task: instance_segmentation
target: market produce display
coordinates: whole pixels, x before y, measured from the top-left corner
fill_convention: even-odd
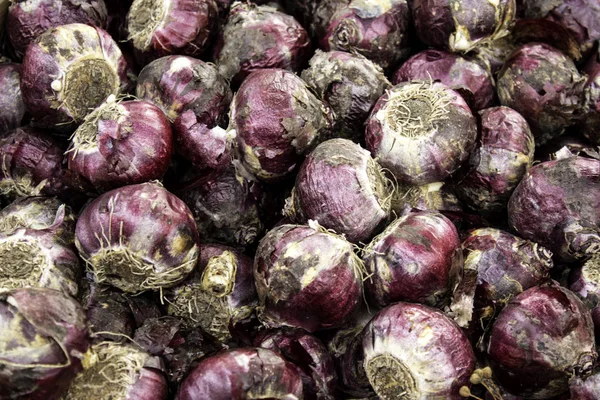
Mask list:
[[[0,400],[600,400],[600,1],[587,0],[0,0]]]

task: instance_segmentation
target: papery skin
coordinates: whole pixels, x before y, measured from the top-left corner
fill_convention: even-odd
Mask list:
[[[376,236],[365,250],[364,260],[369,276],[365,283],[367,293],[379,307],[383,307],[398,301],[406,301],[434,306],[441,306],[449,300],[449,295],[459,280],[462,270],[462,260],[461,243],[457,230],[450,220],[439,213],[428,211],[412,212],[392,222],[380,235]]]
[[[13,200],[16,197],[41,195],[56,196],[69,204],[78,203],[84,195],[90,188],[78,175],[73,173],[62,166],[63,160],[63,151],[56,140],[45,132],[31,127],[22,127],[9,132],[0,137],[0,153],[2,157],[0,161],[0,192]]]
[[[443,182],[434,182],[429,184],[419,186],[404,184],[399,184],[393,194],[391,206],[392,212],[399,216],[401,216],[413,210],[427,211],[438,211],[453,220],[459,215],[463,215],[463,208],[455,194],[451,186]]]
[[[600,49],[589,59],[582,71],[587,74],[588,78],[584,88],[585,102],[585,114],[582,123],[582,132],[583,136],[596,146],[600,145]]]
[[[600,373],[597,372],[585,379],[579,377],[575,377],[570,381],[569,386],[570,393],[571,399],[584,400],[595,400],[600,398]]]
[[[81,360],[89,345],[89,340],[85,315],[80,305],[72,298],[58,291],[44,288],[24,288],[10,290],[4,289],[0,290],[0,346],[3,350],[0,354],[0,398],[31,400],[59,400],[71,381],[82,368]],[[48,365],[56,366],[49,369]]]
[[[516,10],[515,0],[501,0],[496,2],[473,0],[462,0],[455,2],[447,0],[414,0],[411,5],[412,14],[417,34],[420,40],[429,45],[442,49],[447,49],[454,52],[467,52],[478,46],[494,40],[507,34],[507,29],[514,19]]]
[[[175,399],[180,400],[208,399],[217,400],[239,400],[251,398],[282,398],[289,394],[294,395],[299,399],[303,398],[302,381],[296,367],[291,363],[286,361],[278,354],[270,350],[258,348],[239,348],[223,352],[203,360],[195,367],[191,371],[182,383]]]
[[[442,181],[459,168],[468,157],[475,144],[477,133],[476,121],[466,102],[457,92],[438,82],[413,81],[400,83],[388,91],[377,101],[366,123],[365,137],[367,148],[382,166],[390,171],[399,182],[421,185]],[[402,123],[396,120],[404,121],[404,105],[420,94],[428,96],[429,109],[419,116],[424,120],[419,128],[402,128],[396,125]]]
[[[176,151],[199,168],[216,168],[229,164],[229,145],[226,140],[221,140],[219,126],[224,127],[230,102],[233,96],[228,83],[218,72],[215,66],[187,56],[168,56],[157,59],[145,66],[139,74],[136,90],[136,97],[150,101],[162,109],[169,120],[173,123],[174,135],[176,142]],[[206,143],[210,139],[216,141],[212,144]]]
[[[587,308],[592,314],[592,319],[595,329],[596,338],[600,337],[600,276],[598,272],[600,257],[597,252],[581,265],[574,266],[570,271],[568,278],[568,288],[576,294],[583,301]]]
[[[541,145],[549,140],[558,136],[569,126],[575,123],[582,111],[585,77],[578,72],[576,67],[572,60],[553,47],[544,43],[528,43],[516,49],[507,60],[499,73],[497,81],[497,91],[501,104],[512,108],[521,114],[527,121],[535,138],[536,145]]]
[[[221,75],[238,87],[251,72],[256,70],[278,68],[298,72],[305,67],[311,54],[311,44],[306,30],[291,16],[278,11],[270,6],[260,6],[250,3],[235,2],[231,7],[227,21],[221,32],[215,45],[213,57]]]
[[[111,95],[117,95],[125,91],[129,83],[127,75],[127,64],[116,42],[102,29],[75,23],[49,29],[39,36],[33,44],[29,46],[25,54],[21,68],[21,87],[23,99],[28,111],[40,126],[70,128],[81,122],[86,115]]]
[[[166,190],[158,183],[151,182],[126,186],[105,193],[86,206],[79,217],[76,227],[76,245],[81,256],[94,271],[98,281],[107,283],[127,292],[136,293],[145,290],[173,286],[182,280],[193,270],[199,254],[198,243],[198,232],[192,214],[184,202]],[[107,271],[107,257],[116,257],[115,261],[108,262],[111,270]],[[122,260],[126,254],[127,262]],[[131,258],[135,259],[136,263],[131,262]],[[123,261],[120,265],[116,261]]]
[[[162,0],[149,1],[145,0],[135,0],[131,6],[127,15],[127,30],[134,49],[141,53],[140,58],[145,59],[153,59],[174,54],[181,54],[198,57],[204,53],[216,35],[218,20],[218,8],[214,0],[176,0],[172,1]]]
[[[72,209],[55,197],[49,197],[35,196],[33,197],[20,197],[8,205],[0,211],[0,231],[4,233],[10,233],[20,228],[24,228],[36,230],[49,230],[67,244],[73,244],[76,217]]]
[[[28,46],[39,36],[49,29],[68,24],[75,23],[85,24],[105,29],[107,25],[108,13],[104,0],[19,0],[12,2],[7,15],[6,26],[10,41],[18,56],[23,56]]]
[[[252,73],[245,80],[236,94],[231,106],[230,129],[235,130],[237,141],[237,152],[245,168],[260,180],[274,181],[289,175],[303,159],[303,155],[314,148],[319,142],[325,140],[332,126],[332,113],[309,89],[306,83],[293,73],[282,69],[263,69]]]
[[[184,281],[165,292],[165,296],[170,300],[167,308],[168,314],[183,318],[185,327],[193,329],[200,328],[224,343],[234,337],[233,328],[249,317],[258,305],[258,297],[253,275],[253,260],[238,250],[231,247],[215,244],[201,244],[199,261],[192,274]],[[223,293],[211,290],[222,288],[214,286],[208,288],[203,285],[207,273],[215,274],[216,270],[209,270],[214,262],[234,263],[232,276],[228,276],[226,283],[222,279],[218,281],[221,285],[230,285]]]
[[[523,3],[523,13],[525,18],[544,18],[558,23],[566,28],[573,36],[581,46],[592,45],[594,41],[600,39],[600,28],[597,21],[600,20],[600,4],[594,0],[559,0],[555,1],[535,0],[525,0]]]
[[[482,228],[471,231],[462,243],[465,269],[471,269],[477,271],[476,303],[482,306],[492,306],[498,309],[502,308],[510,299],[527,289],[541,283],[548,278],[549,271],[553,266],[552,253],[535,243],[521,238],[496,228]]]
[[[334,400],[337,378],[332,357],[327,351],[327,349],[319,339],[303,330],[295,328],[283,328],[262,331],[254,340],[255,346],[269,349],[279,353],[285,358],[297,366],[303,382],[304,399]]]
[[[187,204],[193,214],[201,237],[206,241],[215,241],[234,246],[244,247],[252,244],[260,237],[264,229],[260,204],[262,192],[262,185],[258,182],[250,180],[240,175],[231,164],[228,168],[201,174],[185,183],[180,189],[175,190],[176,194]]]
[[[535,399],[547,399],[568,391],[568,382],[574,372],[582,377],[588,375],[597,356],[595,346],[593,326],[590,313],[574,293],[555,284],[544,286],[535,286],[514,297],[500,313],[491,330],[489,344],[487,350],[495,377],[503,387],[513,394]]]
[[[75,297],[78,292],[78,283],[82,269],[77,256],[70,246],[63,242],[51,231],[28,229],[18,229],[11,233],[0,233],[0,287],[9,289],[25,287],[42,287],[61,291],[67,295]],[[24,276],[23,274],[26,270],[30,271]]]
[[[330,106],[334,113],[336,126],[334,135],[360,142],[364,134],[364,123],[372,107],[379,98],[391,85],[380,67],[365,57],[355,54],[339,51],[324,52],[318,49],[310,61],[310,67],[304,70],[301,75],[302,79],[318,94],[320,98]]]
[[[570,261],[581,259],[597,251],[600,241],[599,233],[600,215],[600,183],[597,179],[600,175],[600,161],[594,159],[575,156],[537,164],[528,171],[511,196],[508,206],[508,223],[520,237],[536,242],[549,249],[557,260]]]
[[[396,85],[401,82],[416,80],[437,80],[460,93],[467,102],[473,112],[493,106],[496,101],[494,82],[492,77],[488,71],[475,62],[456,54],[438,50],[430,49],[419,52],[411,57],[394,73],[391,84]]]
[[[454,187],[456,193],[466,204],[489,218],[505,218],[506,208],[512,192],[516,187],[533,163],[535,147],[533,136],[525,119],[517,112],[507,107],[501,106],[480,110],[480,135],[477,146],[471,154],[468,164],[466,173],[458,179]]]
[[[341,236],[307,226],[286,224],[274,228],[267,233],[259,243],[254,262],[254,276],[259,297],[259,317],[266,327],[288,326],[302,328],[309,332],[340,327],[356,312],[362,300],[362,261],[354,254],[352,245]]]
[[[120,102],[106,102],[87,116],[84,122],[74,133],[71,146],[67,155],[68,167],[87,179],[100,193],[117,187],[149,181],[161,178],[169,166],[173,150],[173,141],[170,123],[160,109],[148,101],[133,100]]]
[[[410,11],[406,0],[397,0],[368,2],[357,0],[326,0],[317,5],[311,16],[311,30],[322,49],[326,51],[337,50],[359,53],[378,64],[384,69],[392,68],[408,56],[410,51],[409,32],[411,25]]]
[[[11,130],[21,126],[25,119],[26,111],[20,87],[20,72],[21,68],[19,64],[13,63],[0,63],[0,85],[3,89],[0,99],[0,134]]]
[[[316,220],[323,226],[345,236],[350,242],[355,243],[369,240],[387,222],[390,212],[390,204],[393,188],[390,182],[383,174],[380,167],[371,157],[367,151],[349,140],[340,138],[328,140],[319,145],[307,156],[297,176],[291,198],[288,202],[286,212],[293,220],[304,223],[310,220]]]
[[[362,344],[364,356],[364,366],[370,381],[378,395],[385,399],[402,398],[402,391],[407,398],[427,400],[439,399],[458,400],[463,398],[459,395],[460,386],[469,385],[469,378],[475,367],[475,358],[468,339],[457,325],[440,311],[424,305],[400,302],[383,309],[367,324],[362,333]],[[401,369],[377,369],[377,361],[387,358],[393,366],[393,360],[402,365]]]

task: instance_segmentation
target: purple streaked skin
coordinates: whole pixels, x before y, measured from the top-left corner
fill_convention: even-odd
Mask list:
[[[78,175],[63,167],[63,151],[56,140],[44,131],[29,127],[15,129],[0,137],[0,193],[10,198],[42,195],[55,196],[70,204],[78,202],[90,188]]]
[[[318,49],[310,61],[310,67],[303,71],[301,77],[331,108],[334,112],[336,125],[334,136],[348,138],[360,143],[364,132],[364,123],[376,101],[391,86],[382,69],[375,63],[361,55],[339,51],[324,52]]]
[[[574,373],[584,378],[590,373],[597,356],[595,349],[594,333],[591,315],[579,298],[572,292],[554,283],[548,285],[532,287],[512,299],[500,313],[491,330],[488,348],[488,353],[496,379],[507,390],[513,394],[535,399],[551,398],[568,391],[568,382]]]
[[[108,340],[122,343],[126,342],[128,337],[132,337],[136,329],[136,323],[130,307],[125,297],[122,292],[115,290],[111,286],[100,285],[93,282],[84,280],[82,284],[82,289],[84,294],[81,298],[81,303],[85,310],[93,343],[98,343]],[[86,284],[90,286],[85,287]]]
[[[173,149],[171,125],[161,110],[150,102],[137,100],[118,102],[110,99],[88,115],[73,135],[70,149],[67,154],[68,168],[85,177],[100,193],[116,187],[139,183],[161,178],[169,166]]]
[[[76,300],[58,291],[44,288],[23,288],[10,290],[4,289],[0,290],[0,371],[0,397],[21,400],[59,400],[71,381],[82,368],[82,361],[90,343],[84,311]]]
[[[600,145],[600,48],[589,60],[582,70],[587,74],[588,78],[584,88],[586,113],[583,118],[582,129],[582,134],[594,145]]]
[[[369,152],[349,140],[339,138],[325,141],[318,146],[307,156],[297,176],[291,198],[287,201],[286,212],[292,219],[303,223],[313,219],[323,226],[345,236],[351,243],[366,242],[381,229],[388,220],[393,189],[391,182],[386,178],[380,167],[371,157]]]
[[[596,372],[596,373],[592,375],[585,379],[579,377],[575,377],[570,381],[569,386],[570,393],[571,399],[582,400],[597,400],[600,396],[600,373]]]
[[[508,28],[515,18],[516,7],[515,0],[484,1],[476,0],[461,0],[457,1],[441,0],[417,0],[412,2],[411,9],[417,35],[421,41],[431,46],[456,52],[467,52],[479,46],[508,34]]]
[[[581,265],[576,266],[572,268],[569,275],[568,288],[576,294],[584,303],[592,315],[592,319],[595,329],[596,338],[600,338],[600,276],[599,272],[600,262],[600,253],[595,253]]]
[[[511,196],[508,206],[508,221],[510,225],[519,236],[538,243],[553,252],[555,260],[568,261],[580,260],[597,251],[600,241],[599,224],[600,226],[600,183],[598,179],[600,172],[600,161],[594,159],[575,156],[544,162],[532,167],[524,177]]]
[[[23,228],[37,230],[49,231],[60,239],[66,244],[73,245],[76,217],[72,209],[55,197],[49,197],[35,196],[33,197],[20,197],[8,205],[0,211],[0,231],[4,233],[11,233],[18,229]]]
[[[76,400],[84,398],[97,399],[103,398],[112,399],[137,400],[166,400],[168,393],[168,388],[162,360],[149,354],[135,345],[117,343],[105,341],[92,346],[86,356],[86,367],[73,381],[63,400]]]
[[[410,57],[394,74],[391,83],[395,85],[401,82],[416,80],[438,80],[442,83],[459,92],[466,100],[473,112],[493,106],[496,101],[493,78],[487,70],[477,63],[465,58],[460,55],[438,50],[431,49],[420,52]]]
[[[21,126],[24,120],[26,113],[25,106],[23,102],[20,85],[20,72],[21,68],[19,64],[13,63],[0,63],[0,87],[4,88],[0,100],[0,133],[6,132]]]
[[[255,4],[237,2],[231,8],[225,25],[219,35],[213,55],[220,74],[236,86],[240,85],[250,73],[257,70],[279,68],[295,72],[299,72],[306,66],[311,55],[311,44],[306,30],[291,16],[278,11],[270,6],[259,6]]]
[[[129,10],[126,21],[127,25],[128,37],[141,59],[149,60],[174,54],[181,54],[197,57],[203,54],[217,34],[218,10],[216,2],[212,0],[135,0]]]
[[[480,135],[477,146],[470,156],[466,173],[458,178],[454,187],[457,194],[466,204],[490,218],[506,215],[506,208],[511,194],[533,163],[535,146],[533,136],[525,119],[517,112],[507,107],[502,106],[485,109],[480,111]]]
[[[193,214],[201,237],[206,241],[213,241],[231,245],[245,247],[253,243],[261,236],[264,229],[263,212],[260,202],[262,194],[262,185],[258,182],[250,180],[238,174],[235,168],[231,165],[227,168],[202,174],[188,181],[179,189],[174,192],[190,207]]]
[[[507,60],[499,73],[497,81],[497,91],[501,104],[512,108],[518,112],[527,120],[534,135],[536,145],[539,146],[563,133],[566,128],[575,122],[582,110],[583,102],[583,87],[586,80],[585,76],[579,73],[573,61],[558,50],[551,46],[543,43],[528,43],[516,49]]]
[[[186,327],[194,329],[199,328],[223,342],[230,340],[233,335],[232,331],[235,326],[250,317],[258,304],[258,298],[253,276],[253,260],[236,249],[226,246],[215,244],[201,244],[200,249],[200,255],[197,266],[191,275],[183,282],[165,292],[165,296],[169,299],[168,314],[183,318]]]
[[[543,0],[528,0],[523,2],[523,16],[526,18],[544,18],[557,23],[565,27],[573,36],[582,48],[593,45],[593,42],[600,39],[600,27],[597,22],[600,20],[600,3],[594,0],[559,0],[550,2]]]
[[[268,232],[259,243],[254,262],[254,275],[259,298],[259,317],[266,327],[288,326],[302,328],[309,332],[340,327],[357,311],[362,300],[362,263],[355,253],[352,245],[342,237],[329,232],[318,226],[313,227],[300,225],[281,225]]]
[[[282,69],[264,69],[250,73],[236,94],[231,106],[230,121],[230,130],[234,129],[237,140],[237,152],[245,168],[258,178],[265,181],[276,181],[292,173],[302,161],[304,154],[311,150],[321,141],[327,138],[333,123],[333,116],[328,107],[316,97],[303,80],[293,73]]]
[[[383,400],[406,399],[437,399],[458,400],[463,398],[459,395],[459,390],[462,386],[469,385],[469,378],[475,367],[475,357],[468,339],[457,325],[440,311],[424,305],[400,302],[382,309],[367,325],[362,332],[362,344],[364,356],[364,367],[368,378],[378,396]]]
[[[63,129],[71,128],[82,122],[85,116],[102,103],[111,95],[117,95],[125,91],[129,83],[127,75],[127,63],[117,44],[105,30],[82,24],[69,24],[49,29],[41,35],[28,48],[21,67],[21,87],[24,104],[38,125],[49,127],[57,126]]]
[[[327,0],[317,6],[312,16],[311,27],[315,37],[324,51],[339,50],[361,54],[379,65],[384,69],[394,68],[401,61],[407,57],[410,51],[409,36],[410,21],[411,17],[407,1],[403,0],[380,1],[366,2],[358,0]]]
[[[18,56],[23,56],[29,44],[35,41],[35,39],[49,29],[68,24],[75,23],[85,24],[105,29],[107,25],[108,13],[104,0],[19,0],[11,3],[7,15],[6,26],[10,41]]]
[[[136,97],[150,101],[159,107],[173,124],[177,152],[200,168],[216,168],[229,163],[228,150],[229,143],[223,136],[219,127],[225,124],[228,109],[233,96],[227,82],[218,72],[215,66],[187,56],[168,56],[155,60],[144,67],[139,75],[136,90]]]
[[[365,137],[367,147],[378,162],[392,173],[399,182],[421,185],[442,181],[459,168],[468,157],[475,144],[477,133],[476,121],[466,102],[457,92],[440,82],[413,81],[400,83],[388,91],[376,103],[366,124]]]
[[[226,351],[204,359],[195,367],[191,371],[182,383],[176,397],[177,400],[186,400],[203,399],[222,400],[259,398],[280,399],[289,394],[294,395],[299,399],[303,398],[302,380],[295,366],[273,351],[267,349],[246,347]]]
[[[18,229],[11,233],[0,233],[0,287],[6,288],[37,287],[44,287],[61,291],[67,295],[75,297],[78,292],[78,283],[81,273],[81,266],[77,256],[70,246],[61,241],[51,230]]]
[[[458,282],[462,271],[462,256],[460,239],[457,230],[451,221],[440,213],[428,211],[420,211],[407,214],[393,222],[365,248],[364,262],[370,277],[364,282],[367,293],[379,307],[384,307],[398,301],[406,301],[434,306],[441,306],[448,302],[448,296]]]
[[[297,366],[303,382],[304,399],[333,400],[337,382],[337,376],[335,371],[333,359],[322,342],[314,336],[301,329],[293,328],[284,328],[262,331],[255,339],[254,344],[258,347],[266,348],[279,353],[287,360],[293,363]]]
[[[507,232],[493,228],[484,228],[471,231],[462,244],[465,269],[471,269],[477,271],[476,303],[486,306],[502,307],[512,298],[527,289],[541,283],[546,278],[553,265],[550,252],[536,243],[522,239]]]
[[[155,182],[125,186],[103,194],[86,206],[76,224],[76,245],[80,255],[94,272],[97,280],[114,286],[129,293],[137,293],[150,289],[155,290],[173,286],[184,279],[195,267],[199,253],[197,228],[191,212],[184,202]]]
[[[399,185],[394,193],[391,206],[393,211],[396,215],[401,216],[413,210],[430,211],[438,211],[454,220],[456,216],[463,214],[463,209],[451,186],[443,182],[436,182],[420,186],[408,185]]]

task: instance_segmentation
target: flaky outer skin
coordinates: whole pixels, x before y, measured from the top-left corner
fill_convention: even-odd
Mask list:
[[[150,101],[159,107],[173,124],[176,151],[199,168],[216,168],[229,163],[229,144],[220,134],[219,126],[224,127],[228,111],[233,95],[228,83],[218,72],[214,65],[186,56],[168,56],[157,59],[145,66],[139,74],[136,90],[136,97]]]
[[[0,98],[0,134],[21,126],[26,112],[25,106],[23,102],[20,86],[20,65],[15,63],[2,63],[0,66],[0,87],[2,87],[2,95]]]
[[[164,114],[160,109],[148,101],[133,100],[119,103],[117,113],[109,116],[102,116],[98,119],[86,120],[83,124],[93,124],[97,133],[95,139],[95,146],[89,149],[83,148],[72,148],[67,157],[69,169],[73,170],[90,181],[98,191],[102,192],[116,187],[144,182],[161,178],[166,171],[170,163],[173,150],[173,143],[171,126]],[[78,130],[74,135],[78,136]]]
[[[131,271],[120,271],[125,277],[106,277],[108,283],[128,292],[138,292],[145,289],[165,287],[172,286],[184,279],[194,268],[199,253],[198,244],[198,232],[192,214],[184,202],[166,190],[159,183],[149,182],[147,183],[125,186],[105,193],[86,206],[78,219],[76,227],[76,244],[80,254],[94,270],[94,256],[102,255],[104,250],[117,251],[125,248],[152,266],[152,271],[141,277],[133,275]],[[160,276],[169,273],[174,269],[178,269],[177,277],[166,282],[161,282]]]
[[[295,364],[298,368],[303,381],[303,390],[305,399],[333,400],[336,388],[337,380],[333,359],[322,342],[316,337],[299,328],[283,328],[262,331],[255,339],[254,344],[259,347],[270,349],[279,353],[285,358]]]
[[[365,136],[367,148],[378,162],[392,173],[399,182],[421,185],[442,181],[458,169],[463,162],[467,160],[471,151],[474,147],[477,135],[477,128],[475,119],[464,99],[455,91],[440,82],[429,83],[421,81],[399,83],[384,94],[376,103],[366,123]],[[406,134],[397,126],[392,125],[395,121],[394,115],[403,111],[402,105],[395,105],[396,100],[410,95],[406,93],[416,93],[424,91],[435,92],[438,99],[445,97],[444,105],[433,105],[432,110],[440,112],[438,117],[424,123],[422,129],[410,135]],[[405,118],[402,122],[408,122]]]
[[[282,398],[289,393],[303,399],[302,381],[296,367],[272,350],[248,347],[229,350],[203,360],[193,369],[182,383],[175,399],[180,400],[210,399],[215,400],[233,400],[271,398]]]
[[[396,381],[398,394],[405,389],[409,395],[405,398],[424,400],[442,399],[457,400],[462,398],[459,394],[460,386],[469,385],[469,378],[475,367],[475,358],[469,340],[455,323],[438,310],[424,305],[400,302],[382,309],[367,325],[362,332],[362,344],[364,355],[364,367],[368,373],[371,361],[380,356],[390,357],[402,363],[412,377],[412,385],[411,379]],[[389,400],[405,397],[382,396],[378,387],[373,388],[383,400]]]
[[[574,377],[572,381],[570,381],[569,386],[570,391],[571,399],[584,400],[597,400],[600,396],[600,373],[596,372],[596,373],[590,376],[586,379],[582,379],[579,377]]]
[[[557,0],[553,1],[539,0],[525,0],[523,3],[523,10],[525,18],[544,18],[558,23],[566,28],[582,46],[594,41],[600,39],[600,26],[598,22],[600,19],[600,3],[594,0]]]
[[[225,169],[204,173],[175,192],[189,207],[193,214],[201,237],[206,241],[214,241],[236,246],[245,247],[255,242],[262,234],[264,227],[259,206],[261,186],[258,182],[253,182],[239,175],[233,166]]]
[[[309,89],[305,82],[291,72],[281,69],[264,69],[251,73],[241,86],[232,103],[230,118],[230,128],[235,130],[237,141],[237,151],[244,166],[254,175],[261,180],[272,181],[282,178],[291,173],[302,160],[304,155],[327,137],[332,124],[332,116],[330,111]]]
[[[49,126],[64,124],[80,123],[85,115],[80,104],[65,103],[65,94],[69,89],[64,79],[71,67],[81,60],[94,60],[105,63],[109,71],[105,90],[102,97],[95,93],[94,104],[88,104],[90,111],[101,104],[109,95],[124,92],[128,84],[127,71],[127,64],[117,44],[105,30],[82,24],[69,24],[50,29],[38,37],[25,54],[21,68],[21,88],[24,102],[28,110],[40,125]],[[92,80],[78,87],[78,91],[95,86],[96,82]],[[60,82],[61,90],[54,90],[51,84],[55,81]]]
[[[485,1],[475,0],[461,0],[457,1],[441,0],[414,0],[411,5],[412,14],[417,34],[420,40],[429,45],[442,49],[447,49],[454,52],[467,52],[477,46],[503,36],[507,33],[507,29],[515,17],[516,5],[514,0]]]
[[[436,306],[447,302],[449,294],[457,283],[462,271],[462,255],[458,233],[451,221],[438,212],[423,211],[411,213],[398,219],[388,226],[380,235],[376,236],[366,250],[365,264],[370,276],[365,283],[367,292],[375,301],[378,306],[382,307],[398,301],[406,301]]]
[[[317,6],[313,14],[312,29],[322,49],[326,51],[335,50],[354,52],[361,54],[386,69],[396,66],[399,62],[407,57],[410,51],[409,41],[410,13],[406,0],[376,1],[352,0],[326,0]]]
[[[439,50],[429,49],[415,54],[402,64],[392,77],[392,84],[396,85],[401,82],[415,80],[438,80],[442,83],[459,92],[466,100],[473,112],[493,106],[495,102],[495,91],[493,79],[489,72],[480,65],[459,55]]]
[[[500,308],[513,297],[525,290],[540,283],[546,278],[553,265],[550,252],[536,243],[522,239],[507,232],[493,228],[482,228],[471,231],[462,244],[465,269],[471,269],[477,271],[477,287],[476,291],[477,301],[485,306],[494,305]]]
[[[535,146],[533,136],[525,119],[517,112],[507,107],[502,106],[485,109],[480,112],[480,137],[477,146],[470,156],[467,174],[460,178],[454,187],[457,194],[465,203],[488,217],[504,217],[510,196],[533,162]]]
[[[163,2],[165,9],[161,19],[156,21],[135,21],[142,24],[144,30],[148,29],[148,24],[156,24],[153,28],[140,35],[139,29],[132,32],[132,18],[135,19],[137,11],[147,13],[147,9],[140,11],[139,7],[145,8],[149,6],[141,1],[133,3],[127,16],[127,21],[129,32],[134,48],[142,54],[141,58],[157,58],[174,54],[183,54],[196,57],[201,55],[208,47],[216,34],[218,22],[218,8],[215,0],[173,0]]]
[[[596,251],[600,242],[598,235],[600,220],[600,161],[583,157],[576,156],[547,162],[533,166],[524,177],[511,196],[508,206],[508,220],[510,225],[521,237],[538,243],[551,250],[556,259],[567,261],[582,259]]]
[[[536,145],[541,145],[553,138],[562,134],[565,128],[573,124],[581,114],[583,102],[583,86],[586,78],[580,74],[572,60],[554,48],[544,43],[529,43],[520,47],[512,53],[499,73],[497,81],[497,91],[501,104],[512,108],[521,114],[528,122],[536,140]]]
[[[0,289],[0,350],[0,398],[20,400],[56,400],[60,398],[74,377],[82,368],[81,360],[89,345],[89,340],[85,315],[80,305],[72,298],[56,290],[37,288],[23,288],[10,290]]]
[[[376,64],[361,55],[339,51],[324,52],[318,49],[310,62],[310,67],[303,71],[301,77],[318,94],[320,98],[330,106],[334,113],[336,125],[334,136],[348,138],[358,142],[362,140],[364,133],[364,123],[373,105],[390,85],[381,68]]]
[[[19,0],[12,2],[7,15],[7,31],[12,45],[19,56],[24,54],[29,44],[48,29],[72,23],[81,23],[105,29],[107,24],[108,14],[104,0]]]
[[[590,59],[582,70],[588,75],[588,79],[585,85],[584,91],[585,99],[585,113],[582,125],[582,132],[583,136],[596,146],[600,145],[600,48]]]
[[[360,272],[361,262],[353,252],[352,245],[340,236],[301,225],[281,225],[268,232],[259,243],[254,262],[254,275],[260,302],[259,317],[267,327],[289,326],[303,328],[309,332],[339,327],[345,323],[358,308],[362,299],[362,277]]]
[[[492,327],[488,348],[488,353],[496,379],[511,393],[533,399],[547,399],[568,391],[568,382],[573,373],[588,375],[596,356],[593,326],[590,313],[574,293],[555,284],[545,286],[538,286],[530,288],[516,297],[503,309]]]
[[[325,141],[307,156],[297,176],[291,199],[293,206],[292,218],[303,223],[311,219],[326,227],[346,236],[349,241],[355,243],[368,240],[386,223],[389,216],[392,187],[380,171],[378,166],[367,151],[349,140],[337,138]]]
[[[269,6],[260,6],[250,3],[235,2],[232,6],[226,23],[219,35],[214,52],[214,58],[218,67],[219,73],[234,84],[238,85],[252,72],[260,69],[279,68],[297,72],[304,68],[310,56],[311,48],[310,40],[306,31],[293,17],[280,12]]]

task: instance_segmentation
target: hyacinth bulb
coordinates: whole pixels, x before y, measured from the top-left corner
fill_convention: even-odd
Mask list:
[[[199,254],[197,229],[192,215],[186,204],[155,181],[141,184],[125,186],[105,193],[87,205],[79,217],[76,227],[76,245],[80,255],[94,272],[96,280],[116,287],[126,292],[133,293],[173,286],[184,279],[195,267]]]

